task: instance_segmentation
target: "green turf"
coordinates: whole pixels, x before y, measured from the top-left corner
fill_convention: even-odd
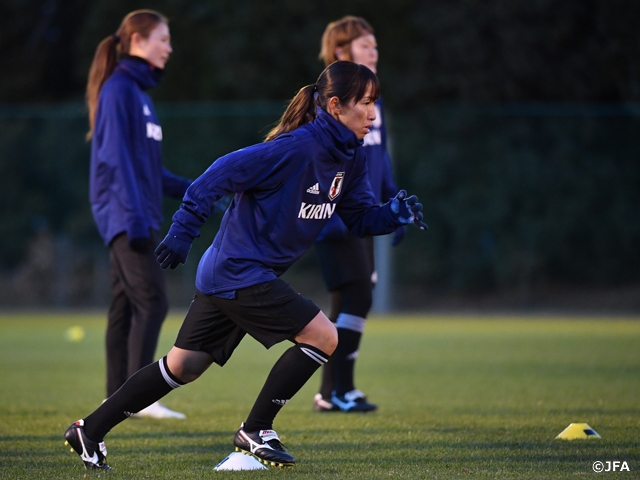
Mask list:
[[[640,478],[640,318],[480,317],[441,316],[373,318],[367,326],[358,367],[359,387],[382,407],[375,414],[320,414],[311,412],[311,400],[320,382],[318,373],[282,411],[274,426],[298,463],[293,469],[256,472],[214,472],[215,465],[232,451],[233,433],[244,419],[273,362],[287,345],[278,345],[267,352],[252,339],[246,339],[225,368],[212,367],[199,381],[169,394],[164,403],[189,415],[186,420],[128,419],[106,438],[113,472],[107,475],[87,474],[76,455],[63,446],[62,433],[71,422],[97,407],[104,397],[103,314],[0,314],[0,479],[74,479],[100,477],[124,479],[281,478],[357,479],[390,478],[464,478],[547,479],[593,477],[593,462],[625,461],[631,472],[600,473],[607,478]],[[603,438],[578,441],[553,440],[571,422],[589,423]],[[169,350],[182,316],[174,315],[165,324],[158,354]],[[81,342],[69,342],[64,333],[73,326],[82,326],[87,334]]]

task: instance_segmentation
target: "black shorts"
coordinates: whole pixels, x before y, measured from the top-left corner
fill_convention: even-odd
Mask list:
[[[316,242],[315,246],[317,255],[327,290],[332,291],[340,288],[349,283],[356,282],[371,282],[374,271],[374,256],[373,237],[360,238],[352,234],[348,234],[344,240]]]
[[[178,334],[175,346],[182,349],[196,351],[203,351],[212,355],[218,365],[223,366],[227,361],[246,333],[268,348],[285,340],[292,340],[320,312],[320,308],[312,302],[293,290],[284,280],[278,279],[237,290],[235,299],[225,299],[197,291]]]

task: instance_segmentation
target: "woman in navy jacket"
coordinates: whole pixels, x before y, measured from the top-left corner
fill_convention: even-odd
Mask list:
[[[153,253],[162,223],[162,195],[181,198],[191,182],[169,172],[162,164],[161,152],[162,130],[151,99],[146,91],[159,85],[165,64],[172,51],[167,20],[156,11],[138,10],[127,15],[116,33],[103,40],[97,48],[91,68],[87,87],[90,127],[88,136],[91,140],[90,201],[93,215],[100,234],[108,248],[111,274],[111,296],[106,335],[107,397],[111,396],[132,374],[153,361],[162,324],[167,314],[168,304],[163,273],[155,260]],[[183,413],[175,412],[157,402],[138,414],[158,418],[184,418]]]
[[[369,402],[364,393],[355,387],[355,365],[361,339],[372,302],[372,290],[377,280],[374,262],[374,246],[372,237],[359,238],[350,232],[337,215],[329,222],[320,235],[316,244],[316,251],[326,287],[330,293],[331,307],[329,318],[336,323],[339,340],[337,349],[323,369],[319,393],[314,396],[314,411],[366,412],[376,410],[378,405]],[[339,60],[348,60],[363,65],[377,73],[378,51],[373,28],[364,18],[352,16],[347,16],[328,24],[322,37],[320,59],[327,65]],[[371,186],[376,202],[381,205],[394,196],[398,190],[394,182],[391,163],[387,148],[387,139],[382,100],[378,98],[375,104],[376,116],[371,132],[364,138],[364,149]],[[394,247],[404,238],[405,227],[396,228],[392,242]]]
[[[197,273],[195,296],[173,347],[166,357],[134,374],[123,387],[87,417],[72,424],[65,433],[66,438],[88,468],[107,468],[103,438],[118,423],[178,387],[195,380],[213,363],[223,366],[247,332],[267,348],[287,339],[294,344],[275,363],[247,418],[233,437],[235,446],[269,464],[287,467],[295,463],[293,456],[286,452],[272,426],[277,414],[333,352],[337,343],[336,328],[317,306],[293,290],[280,276],[311,247],[323,226],[338,213],[352,233],[360,236],[392,233],[398,226],[413,223],[423,229],[421,207],[415,196],[407,198],[404,190],[383,206],[378,205],[371,190],[361,145],[375,118],[373,105],[380,89],[376,76],[366,67],[350,62],[336,62],[323,71],[316,83],[302,88],[290,103],[279,124],[268,136],[266,142],[231,153],[216,160],[188,189],[167,235],[155,251],[162,268],[174,268],[186,261],[191,244],[219,198],[230,193],[234,196],[213,242],[200,261]]]

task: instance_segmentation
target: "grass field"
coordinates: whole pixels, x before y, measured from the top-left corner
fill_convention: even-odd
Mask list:
[[[640,318],[480,317],[441,316],[374,318],[368,323],[358,367],[359,387],[381,406],[374,414],[312,413],[311,401],[320,381],[318,373],[282,411],[274,426],[299,464],[290,469],[253,472],[214,472],[213,467],[232,451],[233,434],[244,419],[273,362],[287,346],[281,344],[267,351],[248,337],[224,369],[214,366],[198,381],[168,395],[164,403],[189,415],[186,420],[131,419],[116,427],[106,439],[112,473],[100,475],[86,472],[76,454],[64,447],[62,435],[68,424],[97,407],[104,397],[104,314],[0,314],[0,477],[8,479],[73,479],[105,477],[117,479],[290,478],[346,479],[421,478],[439,479],[460,478],[550,479],[594,477],[640,478]],[[587,422],[603,438],[562,442],[553,438],[572,422]],[[181,312],[166,321],[158,354],[169,350],[182,318]],[[592,468],[595,461],[625,461],[629,471],[595,474]],[[82,341],[69,341],[64,333],[78,325],[87,333]]]

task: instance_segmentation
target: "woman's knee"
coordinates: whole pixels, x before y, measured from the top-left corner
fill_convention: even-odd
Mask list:
[[[167,356],[167,364],[170,372],[182,382],[187,383],[193,382],[205,372],[213,362],[213,357],[205,352],[201,352],[186,350],[175,347],[173,347]]]
[[[325,342],[325,346],[322,351],[330,355],[334,352],[337,347],[338,343],[338,336],[337,329],[334,323],[330,323],[330,325],[326,334]]]
[[[327,323],[322,326],[317,333],[316,336],[318,344],[315,346],[330,356],[334,352],[337,347],[338,341],[338,336],[337,329],[335,324],[327,320]]]
[[[335,351],[338,341],[338,335],[335,325],[325,316],[323,312],[319,312],[317,316],[296,336],[296,341],[300,343],[304,343],[312,345],[329,355]]]

